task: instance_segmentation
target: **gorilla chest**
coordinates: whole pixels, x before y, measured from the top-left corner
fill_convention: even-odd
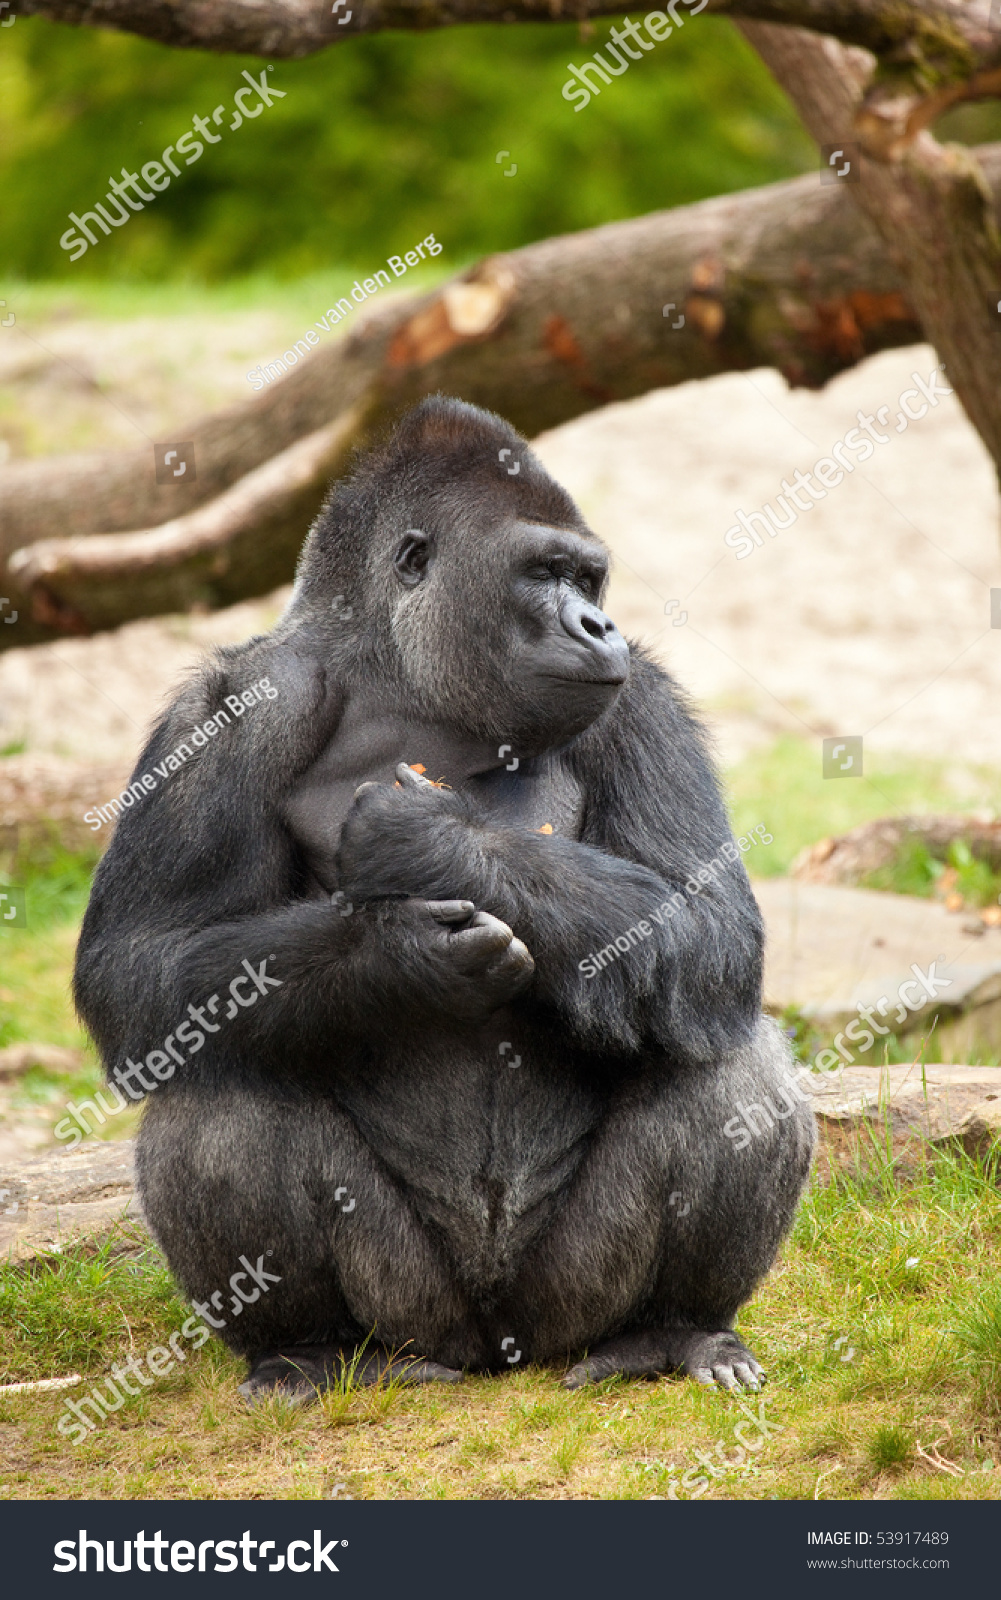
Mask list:
[[[485,752],[467,750],[443,737],[438,729],[407,729],[377,722],[343,736],[339,733],[310,769],[300,779],[285,803],[285,817],[291,833],[319,885],[330,894],[338,887],[336,860],[342,828],[352,805],[356,789],[364,782],[395,783],[395,767],[401,762],[422,767],[428,777],[469,794],[495,826],[549,831],[579,839],[583,816],[583,799],[577,784],[551,755],[520,761],[514,758],[502,768],[476,772],[477,757],[482,766]]]

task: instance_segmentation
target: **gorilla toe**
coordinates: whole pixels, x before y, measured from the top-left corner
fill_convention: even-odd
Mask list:
[[[309,1404],[328,1388],[342,1384],[348,1387],[370,1386],[385,1381],[396,1381],[404,1383],[459,1382],[462,1372],[428,1359],[395,1355],[379,1345],[371,1349],[349,1349],[336,1346],[294,1346],[285,1351],[265,1353],[255,1359],[248,1377],[238,1390],[251,1407],[271,1397],[283,1398],[296,1405]]]
[[[564,1387],[571,1390],[615,1376],[654,1378],[670,1371],[680,1371],[706,1386],[718,1385],[729,1390],[749,1389],[755,1392],[764,1381],[764,1369],[731,1330],[713,1332],[674,1329],[662,1333],[646,1332],[627,1335],[605,1342],[572,1368],[563,1381]]]

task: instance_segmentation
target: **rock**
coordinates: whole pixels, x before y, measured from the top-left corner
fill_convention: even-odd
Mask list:
[[[1001,1068],[934,1063],[925,1066],[905,1064],[880,1067],[846,1067],[837,1072],[811,1074],[809,1083],[819,1121],[848,1131],[888,1123],[895,1137],[918,1135],[926,1141],[958,1136],[969,1116],[979,1109],[990,1111],[995,1104],[1001,1109]]]
[[[996,1142],[1001,1139],[1001,1099],[997,1093],[993,1093],[972,1106],[951,1135],[934,1141],[939,1145],[960,1144],[967,1154],[974,1158],[985,1159]]]
[[[0,1256],[11,1261],[26,1260],[41,1250],[67,1244],[72,1239],[105,1235],[122,1219],[143,1220],[134,1191],[133,1140],[101,1141],[90,1139],[73,1151],[62,1150],[25,1163],[5,1163],[0,1176]]]
[[[83,1059],[83,1052],[56,1046],[32,1043],[23,1043],[9,1046],[0,1050],[0,1080],[19,1076],[36,1065],[55,1072],[70,1073],[79,1069]]]
[[[936,859],[944,860],[951,844],[957,840],[966,840],[974,857],[987,861],[995,870],[1001,866],[1001,820],[959,815],[931,815],[882,818],[866,823],[843,835],[823,839],[801,851],[790,869],[791,875],[801,882],[834,886],[856,886],[870,873],[891,864],[906,840],[920,841]]]
[[[872,1006],[879,1026],[897,1034],[926,1035],[935,1019],[934,1054],[961,1057],[1001,1051],[1001,928],[987,927],[974,942],[959,920],[934,901],[871,891],[803,883],[790,878],[756,879],[753,887],[766,922],[765,1005],[774,1014],[796,1005],[827,1035],[835,1036],[858,1015],[857,1005]],[[923,991],[914,968],[927,975],[933,966],[936,994],[911,1011],[905,999],[920,1000]],[[863,1054],[857,1041],[841,1041],[854,1062],[878,1059],[878,1041]]]

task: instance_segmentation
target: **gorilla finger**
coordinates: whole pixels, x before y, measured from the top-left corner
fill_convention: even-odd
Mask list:
[[[472,918],[475,912],[475,906],[473,902],[465,900],[451,900],[447,901],[425,901],[425,908],[437,922],[445,924],[453,924],[467,922]]]
[[[714,1366],[713,1375],[717,1383],[728,1391],[739,1391],[741,1386],[734,1374],[733,1368],[728,1365],[721,1365]]]
[[[759,1383],[755,1374],[746,1362],[734,1362],[733,1372],[745,1388],[755,1391],[759,1390]]]
[[[424,776],[405,763],[400,763],[395,770],[397,780],[402,787],[416,789],[430,789],[435,786]]]
[[[373,781],[366,781],[356,788],[353,795],[353,800],[357,802],[370,792],[385,787]]]
[[[715,1388],[714,1378],[711,1369],[704,1367],[700,1367],[692,1370],[691,1375],[700,1385],[709,1388]]]
[[[477,913],[469,927],[452,934],[450,942],[453,957],[461,972],[483,971],[488,965],[492,966],[497,955],[507,950],[514,938],[512,931],[497,919],[490,917],[487,925],[478,921],[485,914]]]
[[[534,971],[535,962],[527,947],[518,937],[514,936],[498,961],[488,968],[485,976],[491,979],[498,978],[512,979],[522,972],[527,978]]]

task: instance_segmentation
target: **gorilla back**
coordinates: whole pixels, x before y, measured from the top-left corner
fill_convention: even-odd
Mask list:
[[[358,1372],[373,1381],[391,1364],[413,1382],[576,1358],[565,1382],[674,1370],[756,1388],[762,1369],[732,1331],[736,1313],[771,1264],[806,1177],[813,1137],[811,1112],[790,1095],[786,1040],[760,1013],[762,928],[698,727],[680,690],[602,611],[608,557],[572,502],[502,419],[441,397],[417,406],[332,494],[306,541],[289,609],[272,634],[220,652],[179,694],[153,732],[138,771],[188,748],[155,791],[123,816],[97,876],[78,951],[76,998],[120,1093],[146,1100],[137,1158],[143,1208],[181,1283],[225,1341],[251,1358],[248,1398],[279,1385],[306,1399],[363,1346]],[[768,1106],[743,1150],[724,1134],[739,1105]],[[221,721],[264,678],[277,698]],[[245,1266],[264,1259],[276,1282],[248,1293]],[[198,753],[183,743],[193,724],[206,730]]]

